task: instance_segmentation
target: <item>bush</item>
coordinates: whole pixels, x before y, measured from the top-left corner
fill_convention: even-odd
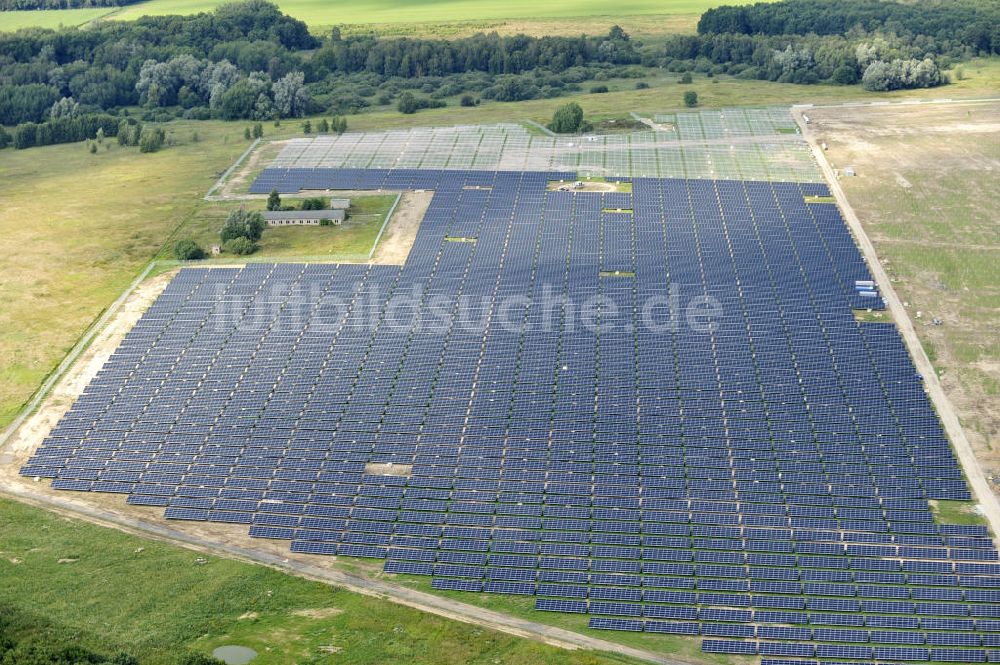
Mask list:
[[[579,104],[574,102],[565,105],[556,110],[551,121],[547,127],[552,131],[558,133],[574,133],[580,130],[583,120],[583,111]]]
[[[165,133],[163,128],[146,126],[142,128],[139,138],[139,150],[143,153],[150,153],[158,151],[163,145],[165,141]]]
[[[590,93],[595,94],[599,94],[608,93],[609,89],[607,85],[595,85],[590,88]]]
[[[212,111],[206,106],[196,106],[185,111],[181,117],[187,120],[209,120],[212,116]]]
[[[698,106],[698,94],[694,91],[686,91],[683,98],[685,106],[691,108]]]
[[[224,243],[224,248],[226,251],[236,255],[248,255],[253,253],[257,248],[256,244],[248,238],[244,237],[236,237]]]
[[[190,652],[181,658],[178,665],[224,665],[224,662],[218,659],[200,653]]]
[[[326,209],[327,203],[326,199],[321,197],[316,197],[314,198],[307,198],[302,200],[300,209],[305,211],[310,210],[322,210]]]
[[[690,72],[685,72],[681,77],[678,82],[680,84],[690,84],[694,81]]]
[[[319,226],[328,226],[332,225],[332,221],[331,220],[327,218],[322,218],[324,219],[319,220]]]
[[[399,98],[397,106],[398,111],[403,114],[415,114],[419,107],[416,97],[410,92],[406,90]]]
[[[640,90],[649,89],[649,84],[644,81],[640,81],[635,84],[635,88],[636,90]]]
[[[118,144],[125,146],[138,146],[143,126],[131,117],[120,121],[117,134]]]
[[[177,260],[183,261],[198,260],[204,258],[205,254],[204,250],[196,243],[190,239],[185,239],[177,242],[174,246],[174,253]]]
[[[460,104],[463,107],[473,107],[477,104],[473,96],[466,94],[461,97]]]

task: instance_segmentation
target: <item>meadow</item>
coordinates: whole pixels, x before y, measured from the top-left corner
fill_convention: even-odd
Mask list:
[[[137,148],[122,148],[112,140],[92,155],[82,143],[0,152],[0,232],[8,249],[0,260],[0,300],[4,305],[0,310],[0,427],[6,424],[98,316],[161,249],[174,231],[199,205],[200,198],[219,175],[248,145],[242,137],[242,126],[204,122],[174,122],[168,127],[177,144],[155,154],[140,154]]]
[[[529,665],[605,665],[634,662],[585,651],[568,651],[443,618],[381,600],[291,576],[265,567],[219,558],[97,526],[10,501],[0,500],[0,601],[0,614],[9,625],[8,635],[22,640],[30,637],[49,644],[71,644],[109,655],[121,649],[139,658],[143,665],[173,665],[185,651],[209,654],[215,647],[234,644],[250,647],[259,653],[253,665],[284,665],[335,662],[356,665],[403,662],[419,665],[514,663]]]

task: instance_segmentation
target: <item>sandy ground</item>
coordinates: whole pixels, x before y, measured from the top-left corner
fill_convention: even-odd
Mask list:
[[[995,275],[997,261],[987,258],[982,262],[993,267],[971,269],[961,264],[967,251],[1000,258],[1000,238],[994,207],[996,174],[1000,171],[1000,103],[809,109],[811,125],[803,127],[832,184],[832,188],[886,298],[890,308],[967,475],[982,512],[1000,535],[1000,503],[996,500],[1000,470],[1000,405],[994,392],[1000,383],[1000,344],[996,332],[1000,324],[1000,282]],[[940,275],[933,266],[949,264],[935,255],[946,252],[957,257],[955,274]],[[858,176],[834,179],[831,167],[855,166]],[[971,352],[977,354],[974,363],[962,358]],[[933,366],[925,351],[928,347],[934,351]],[[932,318],[941,318],[942,325],[932,325]]]
[[[420,224],[433,198],[434,192],[427,190],[402,192],[402,197],[371,259],[372,263],[392,265],[400,265],[404,264],[415,240]]]
[[[618,186],[614,183],[594,181],[582,181],[581,187],[574,187],[575,182],[568,181],[566,182],[552,181],[547,184],[547,191],[558,191],[560,187],[569,187],[568,191],[572,193],[581,192],[614,192],[618,191]]]

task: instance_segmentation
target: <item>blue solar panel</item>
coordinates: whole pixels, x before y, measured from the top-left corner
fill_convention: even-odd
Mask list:
[[[1000,619],[1000,564],[985,527],[935,524],[927,499],[963,497],[969,492],[897,330],[890,324],[857,323],[850,310],[867,299],[855,287],[872,279],[836,207],[804,203],[803,193],[824,185],[636,178],[631,195],[545,192],[551,174],[471,171],[268,169],[253,188],[425,188],[436,190],[404,266],[252,264],[244,268],[182,269],[21,473],[49,478],[56,489],[125,493],[132,505],[164,506],[166,518],[248,524],[254,537],[291,540],[294,553],[385,558],[388,573],[432,575],[434,589],[533,595],[540,610],[595,614],[593,628],[688,634],[737,639],[704,641],[710,653],[754,652],[792,658],[919,660],[921,655],[977,658],[974,621]],[[679,324],[664,336],[637,319],[644,304],[668,295],[664,275],[688,298],[710,294],[723,306],[711,336]],[[438,329],[386,320],[396,294],[412,295],[414,285],[423,296],[453,304],[470,295],[481,324],[467,327],[451,318]],[[544,313],[537,299],[512,310],[524,328],[499,325],[508,295],[537,294],[551,286],[560,302],[580,302],[599,294],[628,317],[613,319],[609,305],[596,325],[585,326],[564,310]],[[897,641],[926,634],[927,645],[888,643],[872,654],[868,633]],[[368,465],[391,463],[401,475],[384,475]],[[632,215],[601,212],[606,205],[633,208]]]

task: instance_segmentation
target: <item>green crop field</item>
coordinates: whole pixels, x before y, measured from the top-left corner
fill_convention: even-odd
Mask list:
[[[333,25],[337,24],[440,22],[499,19],[576,17],[585,16],[621,16],[655,14],[699,14],[705,10],[723,3],[718,0],[627,0],[612,5],[603,0],[561,0],[543,3],[521,0],[494,3],[477,0],[444,0],[436,3],[423,0],[359,0],[349,3],[331,3],[324,0],[279,0],[277,4],[287,13],[312,25]],[[208,11],[221,4],[221,0],[150,0],[143,3],[126,7],[117,17],[128,19],[144,15],[184,14]]]
[[[34,637],[49,645],[75,645],[108,655],[121,649],[139,658],[144,665],[173,665],[186,650],[208,654],[219,645],[244,645],[259,652],[253,665],[282,665],[335,662],[359,665],[395,662],[432,665],[504,663],[570,665],[599,665],[634,662],[583,651],[568,651],[424,613],[409,608],[291,576],[264,567],[223,559],[84,523],[9,501],[0,501],[0,625],[8,638]]]
[[[88,8],[84,9],[21,11],[14,11],[0,12],[0,31],[13,31],[23,28],[33,27],[52,28],[79,26],[94,20],[108,15],[114,12],[116,8]]]

